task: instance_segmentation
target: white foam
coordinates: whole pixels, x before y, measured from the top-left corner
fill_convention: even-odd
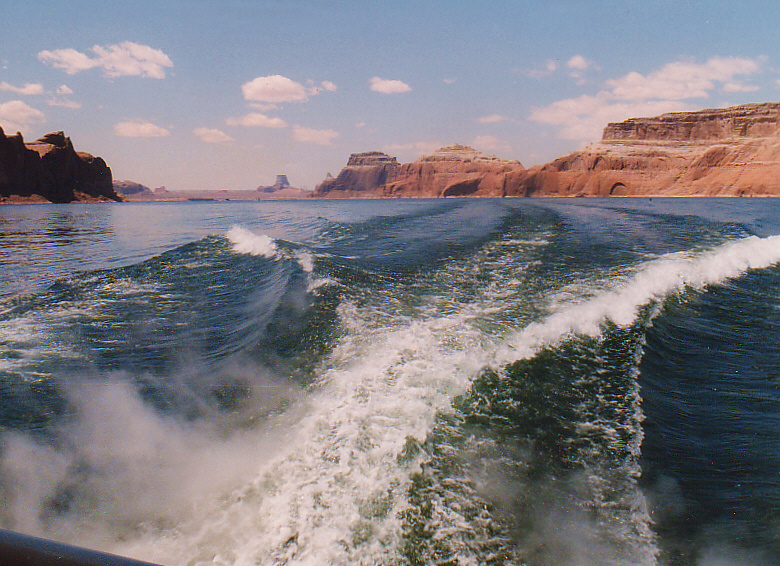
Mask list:
[[[270,258],[277,256],[278,250],[277,246],[273,238],[263,234],[256,234],[239,226],[233,226],[226,234],[227,238],[233,243],[233,250],[239,253]]]
[[[532,323],[506,341],[507,345],[496,353],[496,363],[505,363],[524,357],[530,357],[541,347],[559,342],[562,338],[571,334],[598,336],[604,321],[609,320],[621,326],[627,326],[635,320],[641,307],[672,294],[684,291],[686,287],[701,289],[708,285],[720,283],[743,274],[749,270],[769,267],[780,262],[780,236],[761,238],[753,236],[724,244],[712,250],[697,253],[687,252],[671,253],[645,263],[636,272],[614,288],[605,291],[582,303],[562,305],[559,310],[544,320]]]

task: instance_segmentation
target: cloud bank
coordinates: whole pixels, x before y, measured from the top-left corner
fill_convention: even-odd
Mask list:
[[[23,87],[17,87],[10,84],[6,82],[2,82],[0,85],[0,90],[13,92],[19,95],[36,95],[43,94],[44,90],[41,84],[26,83]]]
[[[600,140],[602,128],[608,123],[639,116],[654,116],[668,112],[691,110],[695,107],[686,100],[709,98],[713,91],[730,92],[745,92],[756,90],[753,86],[740,82],[737,77],[745,77],[761,72],[760,60],[731,57],[713,57],[705,62],[681,61],[670,63],[647,75],[631,72],[622,77],[606,81],[605,88],[596,94],[561,100],[533,110],[529,119],[540,123],[559,127],[559,137],[584,143]],[[578,71],[590,64],[586,61],[580,61],[573,58],[567,66]]]
[[[12,134],[18,131],[25,132],[34,125],[45,122],[45,117],[43,113],[38,110],[31,107],[19,100],[14,100],[0,104],[0,125],[7,134]]]
[[[71,48],[51,51],[45,50],[38,53],[38,59],[44,63],[63,70],[68,74],[74,74],[94,68],[102,68],[106,77],[137,76],[161,79],[165,77],[165,69],[173,67],[173,63],[167,55],[161,51],[142,44],[127,41],[119,44],[103,46],[95,46],[91,48],[93,56],[83,53]]]

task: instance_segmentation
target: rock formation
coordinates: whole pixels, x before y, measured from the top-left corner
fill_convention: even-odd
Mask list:
[[[139,195],[151,195],[152,191],[149,187],[133,181],[125,180],[113,180],[113,187],[117,194],[124,196]]]
[[[701,196],[780,195],[780,103],[763,103],[694,112],[671,113],[652,118],[636,118],[606,125],[601,142],[553,161],[545,165],[529,169],[517,193],[529,196]]]
[[[487,197],[502,197],[507,195],[519,182],[525,169],[518,161],[509,161],[486,155],[470,147],[458,144],[438,149],[432,154],[401,166],[393,181],[386,183],[381,192],[384,197],[449,197],[464,196]]]
[[[257,191],[265,193],[274,193],[274,192],[292,188],[289,182],[287,175],[283,174],[278,174],[276,178],[274,185],[268,186],[258,186]]]
[[[548,196],[780,196],[780,103],[757,103],[719,109],[664,114],[654,118],[635,118],[607,125],[600,142],[542,165],[524,169],[520,163],[487,156],[465,146],[446,147],[408,164],[397,165],[395,159],[377,152],[351,155],[349,162],[336,179],[325,180],[312,195],[320,197],[347,196],[355,197]]]
[[[25,143],[20,133],[7,137],[0,127],[0,202],[17,201],[25,202],[46,201],[60,203],[75,201],[122,200],[113,189],[111,171],[102,158],[74,150],[71,140],[61,132],[50,133],[33,142]]]
[[[400,165],[395,158],[378,151],[350,154],[347,164],[336,177],[327,178],[314,188],[312,196],[322,198],[347,198],[351,197],[366,198],[375,198],[383,196],[381,189],[396,178]]]

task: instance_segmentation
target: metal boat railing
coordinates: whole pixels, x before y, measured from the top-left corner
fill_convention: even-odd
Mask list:
[[[151,563],[78,547],[49,540],[0,529],[0,566],[160,566]]]

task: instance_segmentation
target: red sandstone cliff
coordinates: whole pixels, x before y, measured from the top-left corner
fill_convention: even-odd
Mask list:
[[[318,198],[377,198],[382,196],[381,190],[387,182],[392,182],[395,178],[400,166],[395,157],[376,151],[351,154],[347,164],[335,178],[330,177],[316,186],[311,196]]]
[[[116,201],[122,200],[113,189],[111,171],[103,159],[84,152],[76,152],[70,139],[61,132],[51,133],[33,142],[25,143],[21,135],[7,136],[0,127],[0,202],[17,201],[40,201],[59,202],[107,200]]]
[[[608,124],[599,143],[529,170],[522,184],[525,195],[546,196],[607,196],[614,195],[661,196],[705,196],[780,195],[780,103],[762,103],[684,113],[671,113],[652,118],[636,118],[617,123]]]
[[[514,194],[512,188],[518,184],[525,170],[518,161],[508,161],[484,154],[467,146],[457,145],[440,148],[432,154],[401,166],[393,182],[388,182],[381,190],[382,197],[448,197],[463,196],[486,197],[501,197]]]
[[[753,195],[780,196],[780,103],[762,103],[693,112],[671,113],[652,118],[635,118],[607,125],[600,142],[546,164],[525,169],[516,161],[507,161],[484,155],[470,148],[458,145],[444,148],[410,163],[399,165],[386,154],[353,154],[348,165],[337,178],[324,181],[311,196],[430,197],[466,196],[485,197],[514,196],[730,196]],[[382,155],[382,166],[368,165],[357,156]],[[385,168],[386,161],[392,161],[392,168]]]

